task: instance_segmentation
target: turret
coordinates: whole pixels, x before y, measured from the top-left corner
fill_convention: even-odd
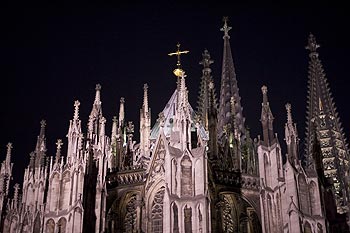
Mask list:
[[[267,93],[267,88],[266,86],[262,86],[261,91],[262,89],[263,99],[261,115],[261,119],[260,120],[262,124],[263,136],[263,141],[262,141],[265,146],[268,146],[275,142],[275,137],[273,129],[273,122],[274,118],[271,111],[268,100]]]
[[[287,146],[287,158],[292,165],[297,166],[299,165],[298,150],[299,144],[299,140],[296,125],[297,124],[293,123],[291,111],[291,104],[287,103],[285,107],[286,107],[287,113],[287,122],[285,125],[285,139]]]
[[[74,103],[74,113],[73,120],[70,120],[70,123],[68,132],[67,136],[68,140],[67,161],[69,163],[73,161],[71,160],[75,160],[79,152],[79,141],[82,136],[81,125],[81,121],[79,118],[79,109],[80,103],[77,99]]]
[[[140,144],[141,154],[144,155],[148,156],[149,152],[150,144],[149,137],[150,139],[151,115],[150,109],[148,106],[148,85],[144,84],[143,104],[140,112]]]

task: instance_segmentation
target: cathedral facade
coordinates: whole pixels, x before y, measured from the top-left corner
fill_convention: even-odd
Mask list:
[[[172,54],[178,57],[177,68],[173,71],[177,78],[177,86],[165,107],[154,124],[151,124],[151,111],[148,101],[148,85],[144,85],[143,103],[140,112],[140,143],[133,140],[135,131],[133,123],[125,119],[124,98],[120,99],[119,116],[113,118],[112,132],[105,132],[106,120],[102,113],[101,86],[97,83],[94,101],[87,125],[83,128],[79,115],[80,101],[74,102],[74,112],[67,135],[67,154],[61,154],[63,143],[61,139],[57,140],[56,156],[47,156],[45,129],[46,122],[42,121],[35,149],[30,155],[30,161],[24,172],[22,189],[18,183],[13,186],[13,195],[9,195],[12,174],[11,143],[7,144],[7,153],[0,170],[0,231],[6,233],[32,232],[37,233],[139,232],[156,233],[225,232],[260,233],[281,232],[290,233],[349,232],[349,149],[333,101],[317,50],[318,45],[312,34],[308,39],[309,60],[306,140],[305,151],[301,153],[296,125],[293,121],[291,104],[287,103],[284,141],[287,151],[282,151],[280,141],[273,127],[274,116],[271,110],[266,86],[261,87],[261,136],[253,139],[245,123],[230,44],[229,27],[226,20],[222,29],[224,42],[220,94],[218,99],[210,66],[213,62],[208,51],[204,51],[201,63],[203,67],[197,109],[193,109],[189,102],[185,71],[181,70],[180,55],[187,52],[178,50]]]

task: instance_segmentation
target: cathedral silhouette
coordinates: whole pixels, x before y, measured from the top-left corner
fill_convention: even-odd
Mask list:
[[[64,144],[61,139],[57,140],[56,156],[47,156],[45,129],[47,123],[42,119],[39,135],[34,150],[30,155],[30,161],[24,172],[22,185],[11,183],[13,164],[11,157],[12,144],[8,142],[6,158],[1,164],[0,177],[0,232],[7,233],[27,232],[42,233],[77,233],[81,232],[174,233],[206,232],[221,233],[260,233],[288,232],[292,233],[349,232],[349,150],[321,62],[315,37],[310,33],[306,48],[309,52],[305,150],[300,150],[299,138],[296,125],[293,121],[291,104],[286,103],[285,138],[278,138],[273,127],[274,116],[271,110],[266,86],[261,86],[261,136],[253,139],[245,122],[230,44],[229,27],[225,18],[223,28],[223,49],[221,83],[219,96],[216,90],[210,67],[213,61],[208,50],[204,50],[200,64],[203,66],[198,103],[195,110],[189,103],[186,82],[186,72],[182,69],[180,57],[189,51],[181,51],[179,43],[176,52],[169,54],[178,57],[174,73],[177,80],[176,88],[155,123],[151,125],[151,104],[148,99],[148,84],[143,86],[143,103],[140,110],[140,142],[134,140],[135,129],[133,123],[125,119],[124,98],[120,99],[119,116],[113,118],[112,131],[106,133],[106,119],[102,114],[101,85],[96,85],[95,97],[87,125],[83,125],[79,117],[79,101],[74,101],[74,115],[70,121],[67,136],[67,154],[60,153]],[[285,153],[281,148],[282,142],[287,147]]]

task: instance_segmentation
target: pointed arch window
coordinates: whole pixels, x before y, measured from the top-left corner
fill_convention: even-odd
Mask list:
[[[34,222],[34,227],[33,232],[41,232],[41,225],[40,214],[37,214],[37,215]]]
[[[193,192],[192,191],[192,163],[188,155],[185,155],[181,161],[181,195],[184,195],[191,196]]]
[[[184,221],[185,229],[185,233],[192,233],[192,209],[191,207],[187,207],[187,204],[184,209]]]
[[[54,233],[55,231],[55,224],[53,220],[51,219],[49,219],[46,223],[46,233]]]
[[[136,208],[136,196],[135,194],[132,196],[131,197],[126,205],[126,213],[124,221],[124,224],[125,232],[134,232],[136,229],[136,221],[137,217]]]
[[[309,195],[308,186],[306,182],[305,176],[301,174],[298,176],[299,190],[299,200],[300,210],[304,213],[308,214],[309,212]]]
[[[154,233],[162,233],[163,231],[163,207],[164,191],[164,187],[162,187],[155,195],[154,199],[152,203],[151,212],[151,232]]]
[[[178,218],[178,208],[175,202],[173,205],[173,217],[174,215],[173,220],[174,218],[173,223],[173,232],[175,233],[179,233]]]
[[[61,218],[58,222],[58,226],[57,224],[58,229],[58,233],[66,233],[66,228],[67,220],[65,218]]]

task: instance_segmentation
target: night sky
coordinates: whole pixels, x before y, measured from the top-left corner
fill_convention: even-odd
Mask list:
[[[149,83],[149,101],[152,113],[152,126],[176,87],[176,79],[172,73],[176,65],[176,59],[166,54],[176,51],[176,44],[180,41],[182,49],[189,50],[189,54],[182,56],[182,65],[187,74],[187,84],[191,104],[195,109],[201,74],[200,62],[204,49],[208,49],[214,62],[212,70],[218,94],[220,85],[223,46],[222,17],[229,16],[231,44],[244,116],[254,138],[261,134],[260,115],[262,98],[260,87],[267,84],[270,105],[275,118],[274,126],[283,147],[284,129],[286,114],[284,105],[289,101],[292,105],[292,112],[302,142],[304,137],[307,83],[308,53],[305,47],[309,33],[313,33],[321,46],[319,52],[346,136],[350,136],[349,77],[348,71],[350,47],[349,25],[350,15],[344,6],[318,5],[301,6],[291,5],[287,7],[267,5],[263,6],[231,5],[225,3],[181,5],[170,1],[165,4],[131,4],[41,7],[21,8],[17,6],[4,7],[0,11],[0,73],[1,80],[0,161],[6,157],[6,143],[13,142],[12,158],[14,165],[14,182],[22,182],[24,168],[29,164],[29,153],[34,150],[42,118],[47,121],[46,131],[48,155],[55,155],[55,141],[61,137],[67,147],[66,137],[69,121],[73,118],[74,100],[81,101],[80,116],[84,133],[95,95],[95,84],[102,84],[101,96],[103,113],[107,120],[107,132],[110,136],[113,115],[118,115],[120,97],[125,97],[126,120],[135,122],[135,139],[139,136],[139,110],[142,104],[143,84]]]

